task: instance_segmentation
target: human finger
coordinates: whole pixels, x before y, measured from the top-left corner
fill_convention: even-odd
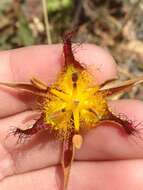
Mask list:
[[[105,190],[133,190],[137,189],[138,190],[142,190],[143,184],[142,177],[143,179],[143,171],[142,173],[143,161],[141,160],[127,160],[125,161],[112,161],[90,162],[78,162],[74,163],[71,172],[71,176],[70,174],[68,189],[71,190],[77,189],[80,190],[94,189]],[[4,180],[0,182],[1,190],[17,190],[19,189],[24,190],[25,188],[29,190],[40,190],[38,189],[47,190],[47,189],[54,190],[58,190],[62,186],[61,167],[52,166],[54,167],[47,168],[40,170],[20,175],[13,176]]]
[[[0,135],[1,145],[0,149],[1,155],[0,160],[5,162],[1,164],[0,171],[4,171],[5,176],[8,175],[12,175],[15,173],[21,173],[30,171],[40,169],[44,167],[52,166],[60,163],[61,153],[61,144],[59,141],[55,141],[47,131],[43,131],[43,132],[31,138],[27,143],[16,145],[17,138],[14,136],[10,136],[5,143],[5,137],[7,134],[8,129],[11,125],[16,127],[20,127],[24,119],[30,116],[34,112],[27,112],[16,115],[18,116],[12,116],[6,119],[1,120],[0,125],[2,126],[0,129]],[[127,136],[120,126],[102,124],[96,128],[88,132],[84,137],[84,142],[82,148],[76,152],[75,159],[81,161],[89,160],[93,161],[97,160],[101,161],[102,160],[137,159],[143,159],[143,143],[142,139],[138,136]],[[118,113],[122,113],[126,114],[129,119],[135,119],[137,123],[142,121],[143,104],[141,101],[125,100],[121,100],[111,105],[117,107]],[[126,107],[133,107],[129,111]],[[133,112],[135,108],[136,112]],[[7,162],[4,161],[7,160]]]

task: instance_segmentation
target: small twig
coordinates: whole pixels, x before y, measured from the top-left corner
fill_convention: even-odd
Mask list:
[[[77,4],[76,7],[75,14],[73,19],[72,28],[77,27],[79,20],[80,15],[82,11],[82,2],[83,1],[79,0],[75,3]]]
[[[133,16],[135,12],[142,0],[138,0],[133,6],[130,11],[125,18],[125,19],[122,25],[122,28],[124,28],[124,27]]]
[[[50,29],[49,21],[47,8],[47,4],[46,0],[42,0],[43,12],[44,17],[45,27],[47,39],[48,44],[51,44],[52,43]]]

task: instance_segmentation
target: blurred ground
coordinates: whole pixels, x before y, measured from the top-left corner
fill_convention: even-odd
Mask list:
[[[47,0],[48,4],[47,9],[49,17],[50,30],[52,41],[52,43],[62,42],[63,32],[78,28],[78,31],[74,42],[84,43],[85,42],[94,43],[108,48],[116,60],[118,64],[120,79],[129,79],[143,74],[143,0]],[[46,33],[44,27],[42,0],[0,0],[0,49],[3,50],[10,49],[37,44],[46,44]],[[116,98],[125,97],[138,98],[143,100],[143,87],[134,87],[132,92],[123,94]]]

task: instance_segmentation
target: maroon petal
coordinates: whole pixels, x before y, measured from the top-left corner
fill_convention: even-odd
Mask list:
[[[126,114],[121,114],[121,113],[117,115],[118,114],[113,113],[112,111],[108,109],[108,114],[105,119],[104,119],[99,123],[107,122],[105,123],[115,124],[121,126],[124,130],[127,135],[131,135],[140,137],[139,133],[140,129],[137,127],[139,127],[141,123],[137,123],[129,119],[128,116],[124,115]]]
[[[62,160],[62,164],[64,176],[64,179],[63,190],[66,190],[68,185],[68,183],[70,172],[72,162],[74,158],[74,155],[75,149],[72,142],[72,138],[68,138],[70,139],[64,141],[63,144]]]
[[[11,129],[10,130],[6,138],[7,138],[12,135],[17,136],[18,138],[17,142],[19,143],[24,141],[26,139],[32,136],[33,135],[34,135],[43,130],[45,130],[50,129],[50,125],[44,123],[43,118],[43,116],[41,116],[38,120],[37,119],[31,128],[23,129],[17,128],[15,127]]]
[[[66,33],[64,36],[64,41],[63,39],[64,44],[63,49],[65,60],[65,67],[67,68],[68,65],[72,65],[77,68],[80,69],[85,69],[79,62],[75,60],[72,49],[72,43],[71,41],[73,36],[75,35],[76,31],[71,31],[73,32]]]

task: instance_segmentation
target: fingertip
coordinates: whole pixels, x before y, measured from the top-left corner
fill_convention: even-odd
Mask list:
[[[61,44],[54,45],[41,45],[17,49],[8,51],[4,51],[0,53],[0,58],[6,64],[0,66],[0,76],[1,74],[0,81],[7,81],[28,82],[33,76],[41,79],[49,84],[55,80],[64,62],[63,50]],[[107,80],[117,77],[117,70],[116,65],[114,60],[108,51],[98,46],[91,44],[83,44],[78,50],[75,54],[76,59],[81,63],[87,65],[89,70],[93,73],[96,79],[96,82],[101,84]]]
[[[132,121],[137,121],[142,122],[143,120],[142,114],[143,112],[143,102],[139,100],[131,99],[124,99],[120,100],[112,101],[108,102],[108,104],[112,111],[118,114],[122,113],[123,114],[127,115],[129,118],[130,119],[134,120]]]
[[[96,82],[100,84],[101,84],[108,80],[117,78],[117,67],[115,61],[107,49],[102,48],[99,46],[91,44],[83,44],[79,52],[78,50],[76,55],[75,55],[79,61],[79,62],[84,64],[88,66],[88,69],[92,72],[96,79]]]
[[[11,57],[11,64],[14,69],[13,70],[15,78],[13,79],[16,81],[24,81],[28,82],[31,78],[31,77],[35,77],[40,79],[48,83],[49,84],[54,81],[56,77],[61,68],[61,64],[63,61],[62,52],[62,48],[60,44],[58,45],[41,45],[23,48],[13,50],[10,55]]]
[[[12,80],[13,76],[12,75],[10,64],[10,51],[1,51],[0,54],[0,81],[2,82],[6,80]]]

